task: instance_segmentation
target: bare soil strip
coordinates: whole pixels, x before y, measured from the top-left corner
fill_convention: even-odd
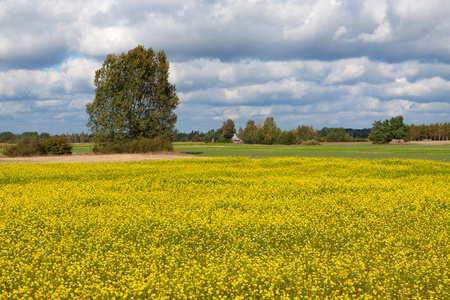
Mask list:
[[[432,145],[448,145],[450,144],[450,140],[430,141],[432,140],[428,141],[407,141],[408,144],[415,144]]]
[[[145,161],[175,159],[184,159],[197,158],[195,156],[173,152],[169,153],[143,154],[95,154],[89,153],[55,156],[46,156],[24,157],[8,157],[0,155],[0,164],[11,163],[101,163],[120,162]]]

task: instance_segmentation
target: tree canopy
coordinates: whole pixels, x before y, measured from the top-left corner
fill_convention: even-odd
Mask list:
[[[86,110],[90,117],[86,125],[94,135],[94,140],[98,142],[120,142],[146,138],[163,137],[172,138],[177,117],[174,111],[177,107],[179,102],[175,86],[169,83],[169,63],[163,50],[155,54],[152,48],[146,50],[142,45],[130,50],[127,54],[123,53],[118,57],[114,54],[109,54],[103,63],[102,68],[96,71],[94,82],[96,88],[94,102],[86,104]]]
[[[227,119],[225,123],[224,121],[221,129],[226,140],[229,140],[233,137],[236,132],[235,125],[234,121],[230,119]]]
[[[395,139],[402,139],[406,140],[408,136],[408,128],[403,122],[403,116],[399,115],[401,116],[394,117],[389,120],[379,121],[381,120],[374,121],[372,129],[369,135],[369,139],[375,143],[387,143]]]

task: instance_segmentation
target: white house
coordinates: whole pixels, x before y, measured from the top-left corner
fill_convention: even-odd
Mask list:
[[[234,136],[230,139],[234,142],[232,143],[243,143],[243,142],[242,140],[238,138],[236,134],[234,134]]]

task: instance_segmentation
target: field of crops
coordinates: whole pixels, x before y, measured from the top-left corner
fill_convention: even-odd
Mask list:
[[[419,160],[364,160],[296,157],[255,159],[237,158],[195,159],[109,164],[0,164],[0,299],[313,299],[450,299],[450,163]]]

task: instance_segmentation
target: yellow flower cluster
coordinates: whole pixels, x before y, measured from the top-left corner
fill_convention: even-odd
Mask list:
[[[0,299],[312,299],[450,299],[450,164],[417,160],[360,160],[321,158],[272,158],[255,160],[243,158],[219,158],[108,164],[14,164],[0,165]]]

